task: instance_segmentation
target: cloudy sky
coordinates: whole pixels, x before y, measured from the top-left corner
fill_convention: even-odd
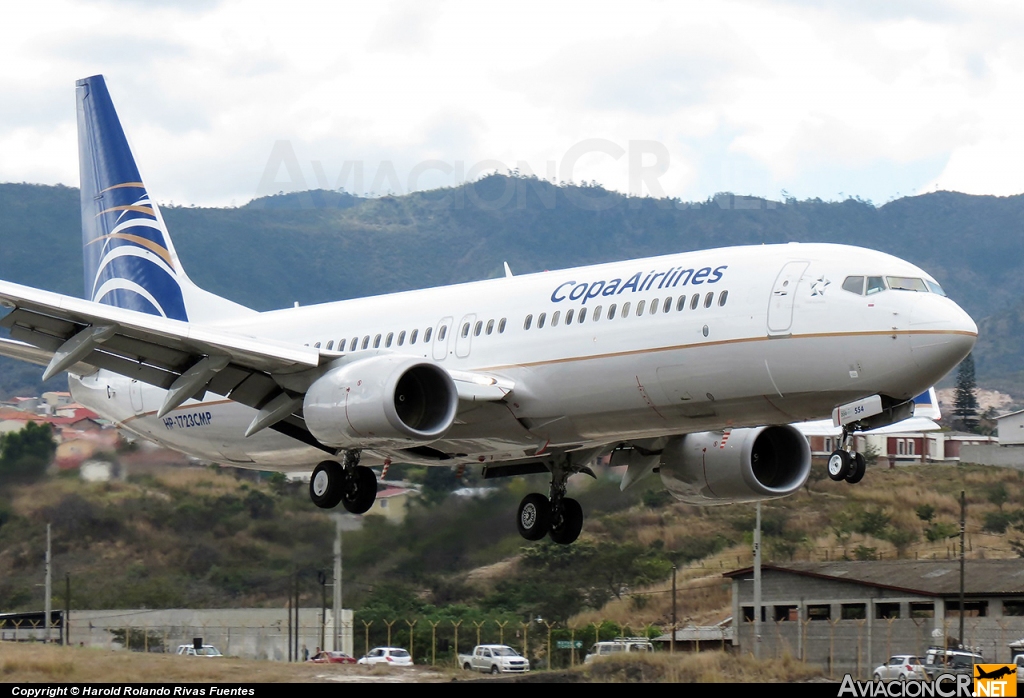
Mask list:
[[[319,187],[381,193],[450,185],[495,169],[516,168],[561,181],[595,181],[616,190],[700,200],[720,191],[771,197],[867,198],[879,205],[898,196],[944,189],[998,195],[1024,193],[1024,3],[872,0],[566,3],[428,1],[380,3],[81,1],[0,4],[0,181],[78,184],[74,79],[104,73],[151,192],[159,201],[200,205],[241,204],[260,194]]]

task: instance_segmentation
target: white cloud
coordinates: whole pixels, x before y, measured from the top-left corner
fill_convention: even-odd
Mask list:
[[[1020,86],[1024,77],[1024,53],[1017,38],[1024,29],[1024,8],[997,2],[861,3],[735,0],[716,3],[661,2],[500,5],[466,2],[364,4],[240,2],[152,3],[52,1],[0,7],[0,91],[0,179],[75,183],[74,79],[103,72],[155,196],[181,203],[216,204],[253,197],[275,141],[291,140],[309,185],[317,181],[310,161],[320,161],[332,187],[345,161],[364,160],[368,185],[382,161],[391,161],[403,183],[418,162],[437,159],[456,167],[497,159],[511,167],[523,161],[540,176],[584,139],[606,139],[627,150],[631,141],[657,140],[667,148],[672,162],[660,181],[668,195],[700,199],[721,190],[777,196],[782,188],[797,196],[860,195],[877,200],[943,186],[982,194],[1023,192]],[[579,160],[573,176],[621,190],[630,187],[627,159],[592,154]],[[451,183],[436,171],[419,179],[423,187]]]

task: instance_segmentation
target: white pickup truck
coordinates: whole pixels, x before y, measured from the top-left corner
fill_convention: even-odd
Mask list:
[[[529,661],[509,646],[493,644],[475,646],[472,654],[458,654],[459,666],[468,671],[477,671],[494,674],[505,673],[524,673],[530,670]]]

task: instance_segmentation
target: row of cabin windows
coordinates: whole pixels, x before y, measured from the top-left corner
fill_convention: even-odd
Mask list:
[[[477,321],[473,327],[473,336],[478,337],[483,333],[490,336],[495,330],[495,320],[492,319],[486,322],[486,328],[483,321]],[[471,323],[466,321],[461,328],[461,337],[466,338],[469,336]],[[497,332],[500,334],[504,333],[506,326],[506,318],[501,318],[497,323]]]
[[[684,294],[673,302],[673,297],[668,297],[663,300],[655,298],[648,306],[644,299],[635,305],[635,315],[639,317],[645,314],[654,315],[660,312],[669,313],[674,306],[676,311],[683,311],[688,305],[691,310],[696,310],[701,304],[701,294],[696,293],[689,297]],[[616,317],[625,318],[630,315],[631,303],[627,301],[620,306],[614,303],[608,306],[606,317],[610,321]],[[588,316],[588,308],[580,308],[578,312],[574,309],[570,309],[565,312],[564,325],[573,324],[574,318],[578,325],[584,323]],[[703,308],[711,308],[715,301],[715,292],[707,292],[703,298]],[[593,322],[601,321],[604,307],[599,305],[593,308],[590,316]],[[724,290],[719,293],[717,305],[722,308],[728,300],[728,291]],[[548,320],[547,313],[541,313],[537,319],[537,329],[544,328]],[[550,326],[557,326],[561,319],[561,311],[555,311],[550,318]],[[529,314],[524,321],[524,330],[530,330],[533,324],[533,315]]]
[[[372,345],[370,335],[363,336],[360,342],[359,336],[353,337],[350,342],[346,339],[338,339],[336,351],[344,352],[348,346],[348,351],[364,350],[370,348],[380,348],[382,343],[385,348],[389,348],[393,346],[415,345],[420,338],[420,334],[417,328],[408,333],[404,330],[397,333],[390,332],[386,335],[378,334],[372,338]],[[496,322],[492,319],[486,323],[486,334],[491,335],[494,331],[496,325],[498,334],[504,333],[507,324],[506,318],[502,318]],[[433,331],[433,327],[427,327],[422,334],[422,344],[430,343]],[[437,341],[445,341],[447,333],[447,325],[442,325],[438,330]],[[478,321],[474,333],[478,337],[484,330],[483,321]],[[329,340],[324,347],[328,351],[335,350],[335,340]],[[469,322],[463,326],[463,337],[468,336],[469,328]],[[312,345],[316,348],[321,348],[322,342],[317,342]]]

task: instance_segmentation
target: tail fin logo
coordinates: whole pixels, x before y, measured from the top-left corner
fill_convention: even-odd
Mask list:
[[[95,76],[78,82],[78,112],[85,289],[86,296],[96,302],[184,321],[188,320],[181,284],[186,278],[178,261],[157,205],[150,199],[101,76]]]

